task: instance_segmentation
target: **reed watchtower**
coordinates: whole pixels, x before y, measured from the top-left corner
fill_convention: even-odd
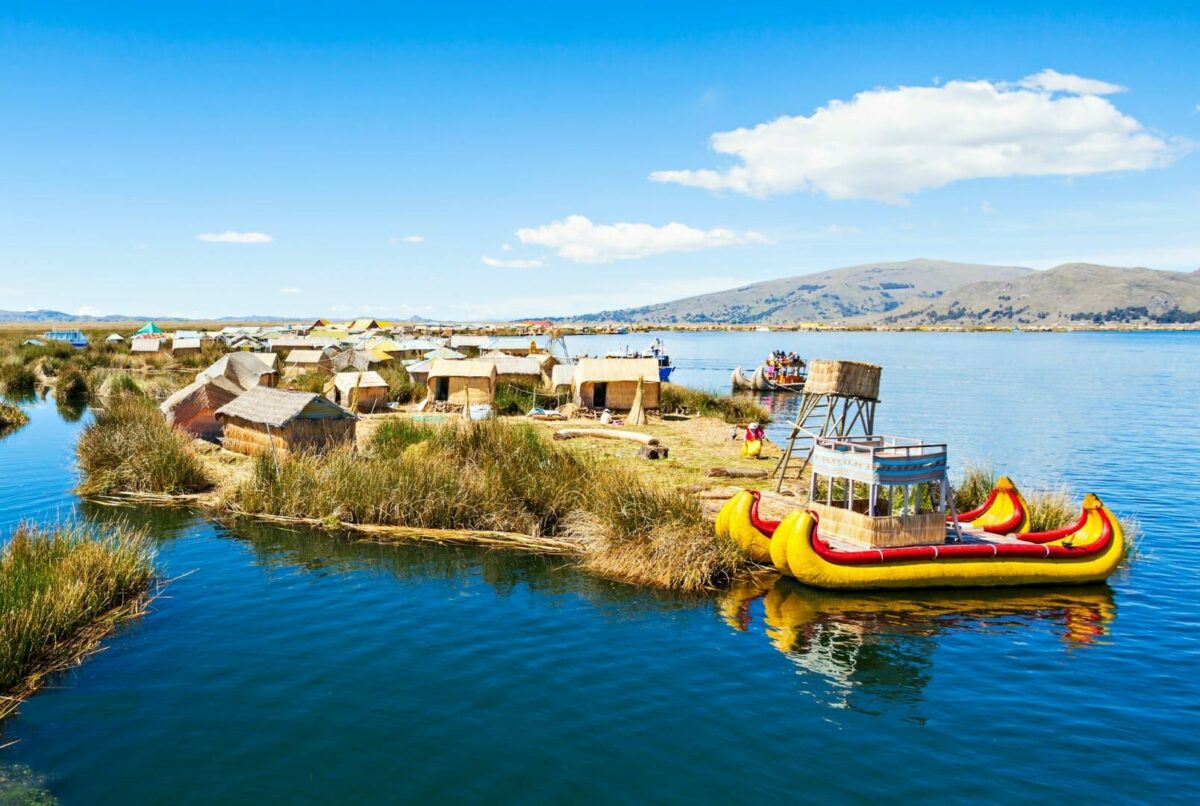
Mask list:
[[[798,413],[786,446],[775,468],[776,490],[780,490],[788,476],[799,481],[811,459],[814,445],[819,437],[845,437],[874,434],[875,407],[878,402],[881,366],[860,362],[816,359],[810,363]]]

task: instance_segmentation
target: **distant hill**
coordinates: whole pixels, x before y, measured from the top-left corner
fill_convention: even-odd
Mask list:
[[[874,263],[761,282],[726,291],[717,292],[649,306],[570,317],[571,321],[611,322],[765,324],[810,321],[839,321],[897,310],[907,303],[935,301],[952,290],[983,281],[1010,281],[1029,275],[1032,270],[1020,267],[971,264],[924,259]]]
[[[1081,263],[1068,263],[1049,270],[1023,274],[1013,278],[965,285],[944,294],[935,300],[915,299],[892,311],[870,317],[874,322],[903,325],[932,324],[1029,325],[1046,324],[1163,324],[1200,322],[1200,272],[1185,273],[1139,268],[1123,268]]]
[[[186,322],[199,321],[193,318],[143,315],[128,315],[118,314],[99,316],[72,314],[60,311],[43,309],[24,311],[0,310],[0,322],[27,323],[92,323],[150,321],[165,322]],[[266,322],[298,321],[295,317],[263,316],[253,316],[231,317],[227,316],[205,321],[220,322],[224,321],[237,322],[243,321]]]

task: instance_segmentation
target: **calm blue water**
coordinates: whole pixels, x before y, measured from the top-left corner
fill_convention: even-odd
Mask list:
[[[141,519],[157,536],[164,575],[177,578],[147,617],[122,629],[85,665],[59,677],[1,728],[0,774],[34,779],[66,803],[391,801],[422,797],[461,800],[654,801],[795,799],[965,801],[1196,801],[1200,796],[1200,584],[1195,502],[1200,500],[1200,337],[1174,334],[753,334],[664,334],[682,383],[723,389],[734,365],[753,366],[774,346],[812,357],[853,358],[885,365],[879,430],[948,442],[954,461],[985,458],[1026,486],[1061,482],[1098,493],[1119,512],[1139,518],[1146,534],[1137,561],[1107,586],[1002,592],[835,596],[787,584],[711,597],[680,597],[592,579],[549,561],[465,549],[371,546],[254,524],[214,524],[184,512],[81,507],[86,517]],[[66,516],[75,509],[71,448],[80,423],[65,422],[52,403],[31,405],[32,424],[0,441],[0,526]],[[595,354],[647,336],[574,340],[571,348]],[[795,400],[772,402],[784,417]]]

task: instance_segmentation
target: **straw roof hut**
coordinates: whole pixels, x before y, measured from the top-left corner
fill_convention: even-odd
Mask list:
[[[164,339],[145,336],[135,336],[130,343],[130,349],[131,353],[158,353],[162,346]]]
[[[216,411],[242,394],[244,390],[233,381],[222,375],[208,378],[199,377],[196,381],[180,389],[167,398],[159,407],[169,425],[181,429],[198,438],[214,440],[220,437],[223,430],[222,425],[216,418]]]
[[[496,368],[498,384],[512,384],[525,387],[548,388],[551,382],[550,371],[554,361],[547,355],[518,357],[492,351],[477,360],[492,363]]]
[[[278,384],[279,376],[277,365],[277,355],[268,353],[234,353],[223,356],[196,376],[197,382],[219,378],[223,378],[232,382],[243,392],[259,385],[274,387]]]
[[[497,376],[495,364],[480,360],[449,360],[441,359],[433,361],[428,373],[427,380],[429,399],[434,402],[460,406],[470,403],[474,404],[493,403]]]
[[[327,398],[343,407],[353,411],[373,412],[386,409],[389,389],[388,384],[377,372],[371,371],[360,372],[356,371],[337,372],[325,385],[324,392]]]
[[[384,348],[386,352],[396,358],[403,360],[421,360],[426,354],[443,346],[441,340],[419,338],[400,341],[390,345],[392,349]]]
[[[466,356],[462,353],[447,347],[439,347],[427,353],[423,356],[424,360],[449,359],[447,360],[464,359]]]
[[[515,356],[525,356],[540,350],[538,341],[535,337],[527,336],[503,336],[493,338],[481,349],[487,351],[496,351]]]
[[[182,355],[199,354],[201,351],[201,340],[199,337],[191,338],[183,338],[175,337],[172,342],[171,351],[173,355]]]
[[[478,355],[492,339],[492,337],[483,335],[455,334],[450,336],[448,344],[450,348],[468,355]]]
[[[269,453],[280,455],[302,451],[323,452],[331,448],[354,443],[356,416],[321,395],[257,386],[216,410],[216,418],[224,427],[224,448],[251,456]]]
[[[267,343],[263,340],[251,335],[241,334],[228,339],[227,344],[229,350],[234,351],[261,351],[267,349]]]
[[[432,359],[413,363],[406,366],[405,369],[414,383],[420,385],[426,385],[428,380],[428,375],[433,363]]]
[[[310,351],[314,350],[323,351],[333,351],[338,346],[338,340],[330,338],[321,338],[310,336],[305,337],[299,336],[282,336],[275,338],[267,339],[271,351],[279,353],[286,358],[292,351],[299,350]]]
[[[332,363],[330,358],[323,350],[303,350],[297,349],[290,352],[284,362],[285,375],[292,377],[310,372],[328,371],[332,369]]]
[[[555,364],[551,369],[550,391],[556,392],[565,387],[569,389],[573,389],[576,365],[572,364]]]
[[[573,380],[574,402],[583,408],[596,409],[629,410],[634,403],[640,379],[643,387],[642,409],[658,409],[660,386],[657,359],[603,359],[581,358],[576,366]]]

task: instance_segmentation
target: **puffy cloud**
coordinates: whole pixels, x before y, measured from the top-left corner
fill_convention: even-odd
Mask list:
[[[956,80],[937,86],[885,88],[861,92],[848,101],[832,100],[809,116],[784,116],[758,126],[713,134],[712,150],[735,157],[740,163],[723,170],[661,170],[649,176],[654,181],[761,196],[805,190],[837,199],[871,199],[901,204],[909,194],[967,179],[1018,176],[1077,176],[1116,171],[1138,171],[1167,165],[1192,146],[1181,139],[1166,140],[1147,131],[1137,120],[1120,112],[1104,95],[1122,90],[1117,85],[1046,70],[1014,84]]]
[[[424,236],[415,234],[409,235],[403,238],[404,242],[409,243],[416,244],[423,243],[425,240]]]
[[[526,269],[537,268],[543,265],[543,261],[534,259],[501,259],[485,255],[481,257],[481,262],[488,266],[495,268],[522,269]]]
[[[101,310],[89,305],[80,305],[76,312],[76,315],[81,316],[92,316],[97,317],[105,315]]]
[[[204,233],[196,235],[197,239],[208,242],[219,243],[254,244],[269,243],[274,240],[270,235],[258,232],[248,232],[227,231],[219,233]]]
[[[279,289],[281,294],[290,295],[296,295],[301,293],[301,289],[294,287],[284,287]]]
[[[595,224],[583,215],[573,215],[561,220],[537,227],[518,229],[517,236],[522,243],[552,248],[557,255],[573,262],[588,263],[603,263],[673,252],[684,252],[751,243],[767,242],[766,237],[754,232],[738,233],[728,229],[702,230],[674,222],[658,227],[649,224],[635,223]]]

